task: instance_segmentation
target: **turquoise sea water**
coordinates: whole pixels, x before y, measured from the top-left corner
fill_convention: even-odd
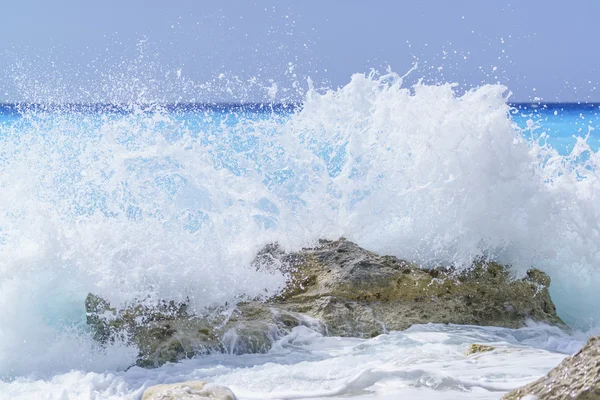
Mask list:
[[[588,142],[595,151],[600,147],[600,133],[598,129],[600,125],[600,105],[594,104],[578,104],[568,103],[532,104],[521,103],[513,105],[512,119],[524,130],[527,126],[527,121],[532,120],[538,128],[537,133],[546,132],[548,136],[548,143],[558,150],[563,154],[570,152],[577,136],[585,137],[589,134]]]
[[[589,134],[588,142],[595,151],[600,147],[600,133],[597,129],[600,125],[600,105],[591,103],[512,103],[510,114],[513,121],[522,129],[527,129],[529,120],[534,123],[536,136],[545,132],[548,136],[548,143],[562,154],[568,154],[572,148],[577,136],[585,137]],[[239,122],[239,117],[255,119],[268,118],[274,113],[281,115],[283,119],[288,115],[299,109],[302,105],[238,104],[216,104],[210,105],[192,104],[162,106],[164,110],[187,124],[189,128],[200,130],[210,126],[215,127],[224,122],[231,127]],[[131,109],[123,106],[93,105],[48,106],[24,104],[6,104],[0,106],[0,123],[7,124],[14,123],[22,118],[24,111],[27,115],[32,110],[45,110],[49,113],[70,113],[90,115],[96,115],[100,123],[102,115],[114,118],[131,113]],[[155,106],[146,109],[154,110]]]

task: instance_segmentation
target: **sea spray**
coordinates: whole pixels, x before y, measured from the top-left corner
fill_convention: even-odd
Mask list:
[[[189,301],[196,308],[274,294],[283,287],[285,276],[252,269],[251,260],[263,245],[276,240],[287,249],[296,249],[320,239],[345,236],[364,247],[426,265],[447,264],[463,267],[480,256],[512,265],[516,276],[533,265],[551,274],[558,311],[566,321],[595,326],[598,320],[597,299],[600,223],[598,165],[600,158],[581,138],[569,156],[562,156],[538,135],[520,130],[510,117],[506,86],[486,85],[457,96],[451,84],[403,86],[400,75],[355,74],[347,86],[323,92],[310,89],[298,109],[205,107],[199,109],[136,106],[82,109],[23,109],[21,118],[0,124],[0,360],[0,375],[53,374],[73,368],[92,370],[127,367],[135,355],[135,349],[98,349],[85,332],[84,298],[91,291],[119,305],[135,299]]]

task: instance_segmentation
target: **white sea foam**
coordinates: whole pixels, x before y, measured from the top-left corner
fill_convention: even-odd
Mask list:
[[[136,298],[188,300],[196,307],[274,293],[281,288],[285,277],[250,268],[250,261],[261,246],[275,239],[290,250],[324,237],[345,236],[367,248],[425,264],[450,263],[463,267],[476,257],[487,257],[512,264],[516,275],[535,265],[553,276],[552,293],[563,317],[583,328],[598,325],[598,292],[600,256],[599,153],[594,153],[581,138],[570,156],[562,157],[535,134],[532,140],[525,139],[510,119],[504,86],[486,85],[458,96],[451,85],[402,87],[402,79],[393,72],[382,76],[356,74],[347,86],[321,94],[310,88],[301,110],[292,115],[211,112],[182,115],[156,107],[123,115],[30,112],[23,119],[0,127],[0,376],[50,376],[73,369],[100,371],[127,367],[135,355],[135,349],[112,348],[100,352],[86,335],[83,300],[88,292],[98,293],[118,305]]]
[[[304,327],[298,327],[287,337],[278,342],[269,354],[236,356],[220,354],[163,366],[154,370],[145,370],[134,366],[126,372],[90,373],[75,371],[40,380],[21,378],[12,382],[0,383],[0,399],[23,399],[37,398],[60,399],[139,399],[145,388],[158,383],[173,383],[188,380],[202,380],[230,387],[240,400],[345,399],[392,399],[405,398],[434,399],[499,399],[505,392],[534,380],[559,363],[566,355],[546,350],[556,350],[556,344],[565,349],[578,349],[582,344],[553,329],[541,326],[516,330],[462,326],[423,325],[413,327],[405,332],[395,332],[368,340],[349,338],[324,337]],[[490,352],[466,356],[465,351],[471,343],[488,343],[496,348]]]

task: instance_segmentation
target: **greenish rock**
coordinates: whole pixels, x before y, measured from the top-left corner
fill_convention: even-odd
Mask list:
[[[290,332],[296,326],[305,325],[315,330],[324,332],[323,325],[306,317],[290,311],[274,309],[270,304],[257,301],[243,302],[230,309],[222,308],[212,309],[201,315],[189,314],[187,305],[167,303],[152,307],[139,304],[134,304],[117,309],[110,306],[107,301],[90,293],[86,300],[87,322],[96,340],[103,344],[120,340],[136,346],[140,351],[135,365],[147,368],[157,367],[169,362],[177,362],[183,359],[216,352],[235,354],[256,353],[265,353],[269,351],[274,341]]]
[[[495,347],[487,345],[477,344],[471,344],[465,353],[467,355],[471,355],[479,353],[488,352],[495,350]]]
[[[136,365],[144,367],[156,367],[168,362],[176,362],[184,358],[220,350],[221,343],[210,318],[202,317],[189,313],[185,303],[165,302],[149,305],[141,302],[125,306],[118,309],[112,306],[105,300],[93,294],[88,294],[85,302],[87,317],[87,323],[93,334],[94,339],[103,344],[119,340],[136,345],[140,352]]]
[[[576,354],[567,358],[545,376],[532,383],[508,393],[504,396],[502,400],[517,400],[529,398],[534,398],[538,400],[600,400],[600,335],[589,339],[585,346]]]
[[[404,330],[414,324],[435,323],[449,323],[516,328],[524,326],[527,319],[561,326],[565,326],[557,315],[548,290],[550,279],[544,272],[534,269],[530,270],[525,278],[516,280],[511,277],[507,267],[493,262],[476,262],[471,269],[460,273],[448,268],[424,269],[391,256],[380,256],[344,239],[334,241],[320,241],[319,246],[286,257],[294,262],[286,289],[271,302],[277,307],[310,316],[324,322],[330,335],[341,336],[371,337],[393,330]],[[274,257],[282,257],[281,252],[277,252]]]
[[[372,337],[394,330],[403,330],[414,324],[435,323],[465,324],[516,328],[524,326],[528,319],[564,327],[547,290],[551,279],[544,273],[533,268],[523,279],[512,279],[508,267],[492,262],[476,262],[471,269],[459,273],[450,268],[425,269],[391,256],[380,256],[342,238],[335,241],[320,240],[317,247],[304,249],[295,253],[287,253],[275,244],[268,245],[258,254],[253,264],[258,269],[287,274],[289,279],[283,291],[267,301],[244,301],[231,308],[222,307],[206,310],[201,314],[191,312],[187,303],[163,302],[149,306],[142,300],[117,309],[100,297],[90,294],[86,300],[87,322],[95,339],[104,344],[118,339],[134,344],[140,349],[137,366],[152,367],[211,352],[223,352],[235,354],[268,352],[274,342],[300,324],[332,336]]]

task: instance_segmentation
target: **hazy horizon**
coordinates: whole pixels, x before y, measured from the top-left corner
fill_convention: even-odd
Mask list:
[[[553,2],[532,1],[525,4],[500,3],[424,1],[406,4],[384,1],[366,6],[364,2],[350,1],[340,4],[321,2],[265,1],[220,3],[215,1],[197,2],[190,0],[169,4],[155,0],[122,2],[82,3],[72,0],[64,0],[60,5],[28,0],[3,6],[5,20],[0,29],[3,39],[0,49],[0,102],[94,103],[103,102],[181,102],[192,103],[229,102],[299,102],[311,79],[316,88],[334,88],[347,84],[354,73],[385,72],[388,67],[401,75],[417,64],[417,69],[409,75],[407,85],[422,79],[428,83],[459,83],[458,92],[491,82],[506,85],[511,94],[509,102],[600,102],[600,95],[596,88],[600,56],[594,53],[595,38],[587,33],[600,9],[600,3],[579,0],[567,7]]]

